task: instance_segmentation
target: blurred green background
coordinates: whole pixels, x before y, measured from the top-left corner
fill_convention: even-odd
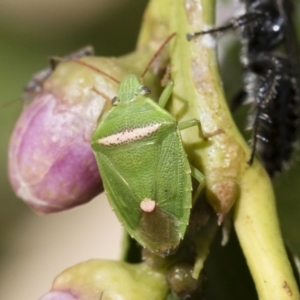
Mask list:
[[[117,56],[133,50],[147,0],[121,0],[117,1],[101,0],[51,0],[0,0],[0,105],[12,101],[11,106],[0,108],[0,127],[1,141],[0,164],[0,197],[1,201],[0,218],[0,299],[11,300],[19,299],[28,300],[36,299],[50,288],[52,278],[62,270],[70,265],[93,256],[114,258],[118,256],[118,240],[121,234],[121,230],[105,200],[95,202],[68,212],[52,216],[40,217],[35,214],[15,196],[10,188],[7,176],[7,151],[9,138],[22,107],[20,97],[23,88],[34,73],[47,66],[47,56],[52,55],[62,56],[90,43],[95,46],[97,55],[106,56]],[[292,248],[300,254],[300,162],[297,154],[290,170],[273,181],[278,201],[278,210],[285,239]],[[219,260],[210,259],[207,266],[209,274],[225,263],[227,269],[223,272],[216,272],[220,275],[208,290],[217,290],[212,299],[225,299],[230,289],[226,282],[232,276],[242,282],[241,271],[246,272],[243,259],[234,236],[225,252],[220,248],[218,239],[212,252]],[[222,69],[226,72],[230,68],[234,77],[225,84],[229,99],[238,88],[236,82],[241,81],[238,57],[238,42],[229,43],[229,52],[225,55]],[[244,299],[254,299],[255,295],[247,290],[253,287],[248,273],[246,274],[247,282],[239,286]],[[232,13],[223,7],[219,12],[223,19]],[[72,260],[68,260],[71,252],[77,254]],[[117,241],[111,244],[108,235]],[[299,2],[296,13],[300,15]],[[239,260],[230,261],[233,256]],[[89,239],[85,236],[91,231]],[[232,296],[228,299],[240,299]],[[107,213],[112,220],[108,220]],[[241,119],[241,114],[236,117]],[[104,233],[100,233],[101,228]],[[242,266],[238,266],[239,261]],[[222,252],[221,256],[217,253]]]

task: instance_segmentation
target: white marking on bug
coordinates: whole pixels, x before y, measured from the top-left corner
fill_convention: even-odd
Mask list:
[[[153,212],[156,206],[156,204],[155,200],[149,199],[150,198],[146,198],[142,200],[140,204],[140,207],[144,212],[149,213]]]
[[[124,143],[129,143],[133,141],[139,140],[150,135],[156,131],[160,128],[161,124],[155,123],[157,124],[152,124],[145,127],[140,127],[132,129],[127,129],[121,132],[102,138],[98,140],[98,143],[101,144],[110,146],[111,145],[116,145]]]

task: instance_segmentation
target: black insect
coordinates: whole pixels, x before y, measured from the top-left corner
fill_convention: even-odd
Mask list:
[[[246,12],[223,26],[209,30],[186,35],[189,40],[199,35],[219,33],[229,30],[236,30],[240,36],[242,48],[240,56],[244,74],[244,87],[232,101],[232,108],[234,109],[244,103],[251,103],[248,128],[253,131],[251,140],[252,150],[248,163],[252,164],[256,152],[258,153],[268,173],[273,176],[287,168],[297,142],[300,114],[299,67],[298,58],[299,54],[292,18],[293,7],[291,0],[240,0]]]

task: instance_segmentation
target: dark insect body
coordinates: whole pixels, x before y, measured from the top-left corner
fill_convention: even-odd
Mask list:
[[[300,102],[299,79],[298,47],[292,17],[293,6],[291,0],[241,0],[245,13],[236,18],[232,19],[229,23],[217,28],[192,34],[188,34],[187,38],[191,39],[196,36],[234,30],[238,31],[242,45],[241,56],[241,62],[244,74],[244,87],[234,98],[232,104],[232,110],[244,103],[251,103],[248,129],[253,131],[251,140],[252,150],[248,163],[252,164],[256,151],[270,176],[273,176],[287,168],[295,148],[298,137],[298,131],[300,115],[299,102]]]

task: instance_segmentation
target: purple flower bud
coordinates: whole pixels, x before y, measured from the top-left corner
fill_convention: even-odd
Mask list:
[[[59,65],[51,76],[45,81],[42,92],[25,108],[16,125],[10,141],[9,154],[9,175],[12,186],[17,195],[36,211],[40,213],[49,213],[61,211],[87,202],[103,190],[96,162],[90,144],[90,138],[96,126],[99,116],[110,107],[110,100],[116,93],[117,85],[109,79],[92,69],[75,62],[67,62]],[[119,78],[123,78],[123,71],[118,67],[113,59],[92,57],[84,60],[93,66],[107,70],[113,68],[114,72]]]
[[[51,94],[42,94],[35,99],[24,111],[16,125],[11,139],[9,151],[9,172],[11,183],[17,195],[38,212],[45,213],[57,212],[87,202],[103,190],[96,162],[89,143],[90,134],[92,130],[81,116],[69,110],[61,105],[56,97]]]

